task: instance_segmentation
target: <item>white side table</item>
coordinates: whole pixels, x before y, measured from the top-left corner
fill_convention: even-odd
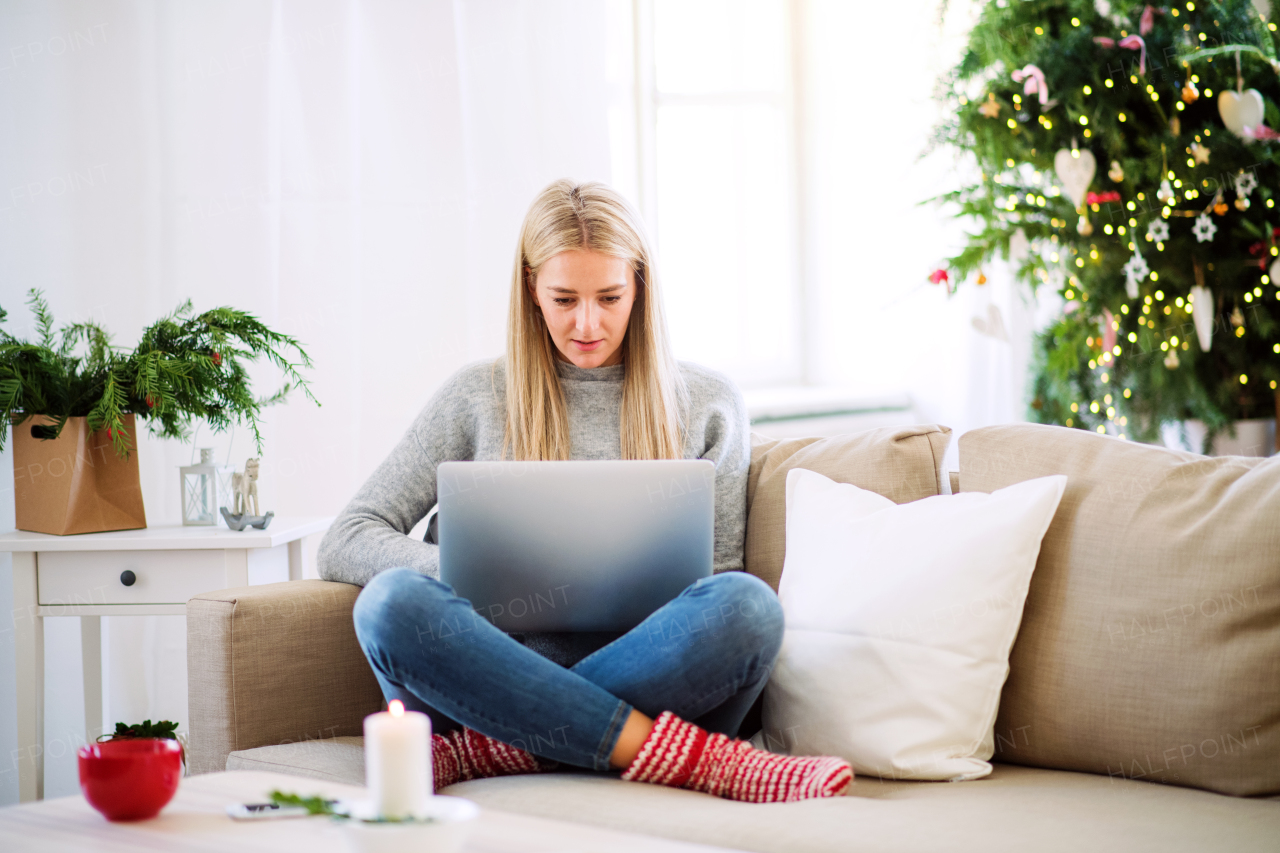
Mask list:
[[[18,531],[0,535],[0,552],[12,552],[17,700],[19,795],[22,802],[43,798],[44,681],[43,618],[76,616],[81,619],[86,736],[91,740],[102,727],[101,615],[185,615],[186,601],[202,592],[249,585],[252,570],[287,563],[289,580],[302,578],[302,538],[328,529],[333,517],[274,518],[266,530],[233,531],[223,527],[163,526],[134,530],[64,536]]]

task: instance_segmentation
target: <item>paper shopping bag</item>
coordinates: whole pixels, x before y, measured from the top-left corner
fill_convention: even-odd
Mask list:
[[[123,417],[131,445],[129,459],[118,458],[106,430],[90,431],[85,417],[69,418],[57,439],[39,439],[33,433],[34,427],[55,423],[54,419],[44,416],[30,417],[13,427],[14,473],[16,527],[22,530],[62,535],[147,527],[140,484],[133,414]]]

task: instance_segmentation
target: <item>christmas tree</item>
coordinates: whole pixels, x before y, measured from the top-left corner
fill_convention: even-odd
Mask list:
[[[1280,132],[1280,82],[1275,30],[1265,0],[1209,3],[1198,0],[1162,7],[1113,0],[997,0],[986,6],[971,34],[965,57],[940,85],[950,118],[937,128],[935,143],[957,147],[976,159],[972,182],[940,198],[977,226],[960,253],[946,262],[953,282],[984,281],[982,266],[997,255],[1013,260],[1019,280],[1062,293],[1062,315],[1037,335],[1030,419],[1149,441],[1159,440],[1161,424],[1200,418],[1212,437],[1239,419],[1273,416],[1280,404],[1280,208]]]

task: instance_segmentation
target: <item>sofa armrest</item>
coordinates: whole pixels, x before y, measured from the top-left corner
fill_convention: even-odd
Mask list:
[[[229,752],[274,744],[361,734],[363,717],[382,708],[382,692],[358,644],[351,614],[360,587],[313,579],[205,592],[186,603],[189,710],[188,765],[192,774],[224,770]]]

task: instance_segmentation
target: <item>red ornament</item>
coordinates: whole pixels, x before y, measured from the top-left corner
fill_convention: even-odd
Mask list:
[[[109,439],[113,439],[113,430],[110,426],[107,429]]]
[[[154,408],[154,403],[152,398],[149,394],[146,398],[146,403],[150,408]]]
[[[1109,191],[1101,193],[1089,192],[1086,197],[1086,204],[1099,204],[1120,201],[1120,195],[1118,191]]]
[[[1262,253],[1265,247],[1261,241],[1257,241],[1249,247],[1249,253],[1252,255],[1258,255]]]
[[[1270,128],[1264,124],[1260,124],[1256,127],[1245,126],[1241,134],[1245,139],[1249,139],[1261,141],[1272,141],[1280,139],[1280,133]]]
[[[215,366],[220,366],[222,359],[222,357],[220,353],[216,351],[212,353],[212,359]]]
[[[1115,345],[1117,332],[1115,328],[1115,322],[1114,317],[1108,309],[1104,308],[1102,320],[1102,335],[1101,342],[1103,351],[1109,353]]]
[[[1157,10],[1152,6],[1148,4],[1145,7],[1140,17],[1139,26],[1139,31],[1140,35],[1145,36],[1150,32],[1154,25],[1154,16],[1158,10],[1163,15],[1164,9]]]
[[[929,276],[929,281],[934,284],[945,283],[949,282],[949,276],[946,270],[940,268],[933,271]]]

